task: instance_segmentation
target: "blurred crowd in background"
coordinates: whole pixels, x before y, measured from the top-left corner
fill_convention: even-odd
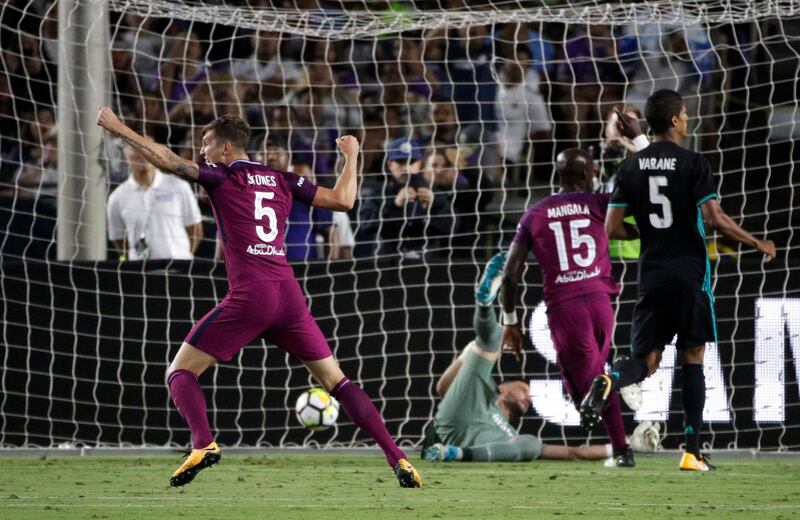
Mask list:
[[[592,151],[606,183],[613,183],[613,168],[633,147],[613,128],[614,108],[641,116],[647,96],[656,89],[671,88],[683,94],[691,120],[686,146],[708,153],[713,165],[721,149],[720,129],[724,118],[725,132],[747,123],[721,114],[732,110],[730,98],[748,85],[747,65],[755,59],[752,24],[672,26],[660,24],[630,26],[515,23],[426,30],[371,39],[318,40],[290,34],[184,21],[111,12],[110,25],[111,105],[129,126],[169,146],[186,159],[199,159],[202,126],[224,113],[238,113],[251,124],[250,158],[281,170],[291,170],[321,185],[332,186],[338,169],[335,137],[350,133],[361,141],[363,182],[356,207],[345,215],[316,210],[299,203],[293,208],[287,238],[287,254],[292,261],[397,255],[407,259],[469,256],[510,239],[518,216],[526,206],[553,191],[553,158],[562,149],[577,145]],[[4,255],[51,258],[57,184],[57,6],[45,0],[19,3],[2,14],[2,59],[0,63],[0,190]],[[193,255],[212,258],[218,255],[210,206],[200,187],[193,187],[201,216],[190,218],[203,224]],[[131,162],[120,144],[110,140],[107,148],[110,191],[132,180]],[[126,256],[126,248],[112,247],[120,230],[108,244],[112,255]]]

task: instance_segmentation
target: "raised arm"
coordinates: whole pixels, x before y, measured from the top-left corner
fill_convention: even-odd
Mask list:
[[[169,148],[139,134],[124,124],[110,107],[104,106],[99,109],[96,123],[113,135],[117,136],[137,151],[150,163],[162,171],[180,176],[190,180],[196,180],[199,175],[199,166],[194,162],[183,159],[173,152]]]
[[[311,206],[330,209],[336,211],[347,211],[353,208],[358,189],[357,176],[357,170],[359,146],[358,140],[354,136],[346,135],[335,140],[346,159],[340,175],[333,189],[318,187]]]
[[[711,227],[719,232],[725,237],[735,241],[754,248],[764,254],[766,263],[770,261],[776,256],[776,250],[774,242],[770,240],[762,240],[758,239],[748,232],[743,229],[725,213],[716,198],[712,198],[701,205],[701,210],[704,221]]]
[[[615,108],[614,110],[617,117],[616,124],[617,131],[624,137],[628,138],[632,141],[637,152],[642,150],[649,145],[649,139],[643,134],[639,120],[626,113],[622,112]]]
[[[460,355],[454,359],[436,383],[436,392],[438,397],[443,397],[460,371],[463,365],[465,356],[470,352],[490,361],[496,361],[500,355],[502,351],[490,352],[480,348],[476,342],[470,342],[462,351]]]

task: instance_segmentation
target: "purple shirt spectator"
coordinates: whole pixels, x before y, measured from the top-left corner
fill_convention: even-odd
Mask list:
[[[315,260],[319,258],[317,254],[316,239],[317,234],[324,234],[333,224],[333,215],[330,210],[323,208],[313,208],[301,201],[295,200],[292,206],[287,227],[285,241],[288,260],[293,261]]]

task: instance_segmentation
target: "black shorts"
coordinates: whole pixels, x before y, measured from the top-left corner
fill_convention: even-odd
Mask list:
[[[674,290],[643,293],[639,294],[634,308],[631,334],[633,355],[643,359],[649,352],[666,346],[677,335],[676,349],[681,350],[716,340],[716,319],[713,294],[702,290],[678,289]]]

